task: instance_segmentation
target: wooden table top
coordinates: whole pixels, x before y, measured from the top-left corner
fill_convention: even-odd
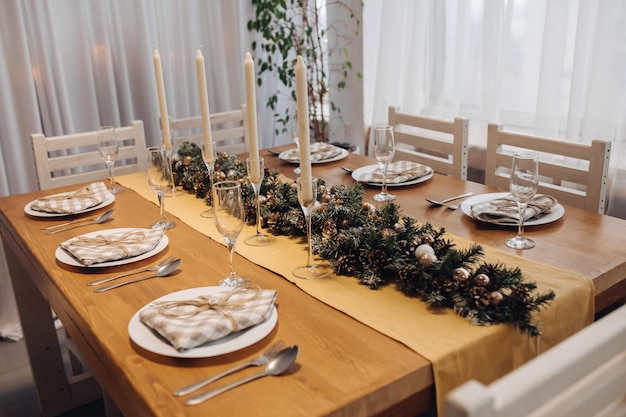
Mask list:
[[[236,255],[237,271],[264,288],[275,288],[278,292],[279,323],[267,337],[247,348],[213,358],[185,359],[161,356],[148,352],[130,340],[128,330],[129,321],[136,311],[156,298],[182,289],[214,285],[228,272],[228,261],[224,247],[179,221],[177,227],[168,231],[169,245],[165,251],[150,259],[126,266],[84,269],[66,266],[55,259],[55,250],[59,243],[76,235],[101,229],[103,225],[93,225],[53,235],[45,235],[40,229],[43,225],[60,223],[59,219],[40,219],[25,215],[24,206],[39,196],[52,194],[50,190],[0,198],[0,230],[8,256],[16,259],[58,315],[92,371],[123,413],[128,416],[200,416],[213,415],[236,416],[367,416],[381,414],[414,416],[435,404],[431,364],[417,353],[308,295],[283,278]],[[221,372],[234,365],[257,356],[278,339],[300,346],[300,354],[289,374],[281,377],[267,377],[218,396],[198,406],[184,406],[185,397],[173,397],[172,392],[182,386]],[[167,279],[157,279],[96,294],[86,283],[97,278],[153,263],[171,254],[183,259],[180,273]],[[114,220],[106,228],[147,227],[158,218],[158,208],[131,190],[116,195]],[[253,367],[224,378],[217,387],[261,371]],[[25,328],[35,318],[24,316],[22,320]],[[69,191],[77,187],[69,187],[57,191]],[[207,227],[212,227],[212,219],[207,219]],[[28,344],[30,334],[25,331]]]
[[[279,295],[279,324],[268,336],[248,348],[214,358],[183,359],[161,356],[147,352],[129,339],[128,323],[137,310],[158,297],[187,288],[214,285],[229,267],[223,246],[181,222],[168,233],[169,247],[158,256],[127,266],[85,269],[69,267],[56,260],[54,252],[59,243],[75,235],[75,230],[46,236],[39,229],[43,224],[59,222],[24,215],[24,205],[51,191],[0,198],[0,231],[7,251],[15,258],[59,316],[98,379],[125,415],[132,416],[260,415],[363,416],[376,415],[413,416],[435,405],[431,364],[417,353],[309,296],[286,280],[236,255],[237,270],[244,276],[253,276],[261,287],[278,289]],[[621,242],[626,231],[626,221],[567,207],[564,218],[546,225],[530,227],[526,232],[538,243],[535,249],[513,252],[520,256],[577,272],[594,280],[598,310],[626,293],[623,280],[626,275],[626,248]],[[392,189],[404,213],[447,229],[450,233],[505,250],[504,239],[514,233],[514,229],[475,223],[461,212],[432,207],[423,198],[441,199],[468,191],[477,194],[498,191],[478,184],[437,175],[433,179],[417,185]],[[174,390],[193,381],[221,372],[233,365],[256,356],[278,339],[298,344],[302,350],[296,365],[285,377],[268,377],[219,396],[201,405],[190,407],[171,395]],[[172,278],[151,280],[149,285],[130,285],[121,289],[97,294],[84,284],[98,277],[153,263],[171,254],[183,258],[182,272]],[[157,218],[158,208],[129,189],[115,200],[115,222],[108,227],[146,227]],[[354,184],[353,179],[340,168],[354,169],[374,161],[363,156],[349,155],[345,160],[314,165],[313,173],[332,184]],[[266,166],[278,169],[288,177],[295,178],[294,165],[284,162],[265,150]],[[255,367],[223,379],[224,384],[260,371]],[[100,226],[90,225],[80,229],[82,233],[98,230]],[[367,198],[371,198],[378,188],[367,188]]]
[[[596,295],[596,312],[600,312],[626,296],[626,220],[594,213],[566,205],[563,218],[549,224],[526,227],[525,234],[536,242],[536,247],[529,250],[516,250],[506,247],[504,240],[516,233],[516,228],[499,226],[477,222],[462,213],[460,209],[455,211],[432,206],[424,198],[438,200],[472,191],[474,195],[504,191],[481,184],[435,174],[431,180],[411,186],[389,188],[390,192],[397,196],[395,202],[399,204],[403,212],[422,222],[429,222],[435,226],[444,227],[450,233],[515,254],[522,257],[568,270],[593,279]],[[354,179],[342,167],[353,170],[366,165],[375,163],[374,159],[352,154],[343,160],[313,165],[313,175],[322,178],[330,184],[354,184]],[[278,158],[273,152],[289,149],[293,144],[261,151],[259,155],[265,157],[265,166],[278,170],[286,176],[294,179],[298,176],[293,173],[294,165]],[[366,187],[366,200],[375,203],[372,197],[381,187]]]

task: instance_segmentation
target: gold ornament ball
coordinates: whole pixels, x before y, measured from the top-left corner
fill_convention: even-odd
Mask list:
[[[345,219],[341,221],[340,227],[345,230],[349,228],[350,226],[350,221],[347,219]]]
[[[396,231],[390,228],[384,228],[381,232],[381,236],[384,238],[392,238],[396,236]]]
[[[422,237],[422,243],[430,245],[435,242],[435,239],[430,235],[426,235]]]
[[[457,281],[465,281],[469,279],[470,275],[469,271],[465,268],[459,267],[454,270],[453,274],[453,278]]]
[[[418,258],[418,262],[421,266],[428,267],[437,262],[437,258],[435,254],[433,253],[424,253],[423,255]]]
[[[504,298],[503,294],[498,291],[492,291],[494,292],[489,293],[489,300],[492,305],[498,305],[502,302]]]
[[[476,285],[483,287],[489,285],[490,281],[490,280],[489,276],[483,273],[476,275],[475,280]]]

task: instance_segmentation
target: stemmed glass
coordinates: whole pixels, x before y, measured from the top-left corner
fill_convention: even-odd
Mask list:
[[[317,279],[322,278],[328,275],[330,271],[328,265],[315,263],[313,262],[312,257],[311,224],[311,217],[314,206],[316,202],[317,190],[317,179],[312,177],[310,182],[302,180],[302,177],[297,177],[297,187],[298,199],[305,216],[307,227],[307,234],[308,248],[307,261],[306,265],[297,268],[292,271],[295,277],[306,279]]]
[[[383,182],[381,192],[373,196],[374,200],[381,202],[387,201],[395,199],[395,195],[387,193],[387,181],[386,174],[388,165],[392,160],[395,153],[394,134],[393,127],[386,125],[384,126],[375,126],[374,145],[375,157],[382,172]]]
[[[254,235],[250,236],[244,240],[245,243],[252,246],[263,246],[271,243],[275,241],[274,237],[266,235],[261,232],[260,197],[260,190],[264,175],[264,158],[261,157],[257,159],[246,158],[246,163],[248,175],[248,178],[254,190],[256,203],[256,232]]]
[[[524,236],[524,231],[525,211],[530,200],[535,196],[538,186],[538,155],[533,152],[514,153],[509,185],[511,195],[517,202],[519,213],[518,231],[516,236],[508,239],[505,242],[507,246],[516,249],[528,249],[535,246],[535,242],[529,239]]]
[[[215,142],[211,148],[203,143],[202,146],[202,158],[208,171],[210,184],[210,190],[213,186],[214,164],[216,159],[215,146]],[[210,208],[200,213],[201,217],[209,218],[213,217],[213,207],[211,206]]]
[[[163,147],[148,147],[146,154],[146,176],[148,183],[155,191],[157,195],[160,208],[160,218],[158,222],[152,225],[152,229],[162,227],[170,229],[176,226],[174,222],[167,220],[164,209],[164,196],[166,191],[171,189],[171,176],[172,178],[171,164],[169,156],[169,151]]]
[[[118,143],[114,126],[100,126],[97,132],[98,150],[108,169],[111,186],[108,191],[113,194],[117,194],[121,193],[125,190],[117,186],[114,176],[114,165],[118,155]]]
[[[214,184],[212,191],[213,197],[214,222],[218,231],[224,238],[228,249],[230,265],[230,271],[229,276],[219,282],[219,286],[238,286],[250,282],[249,279],[241,277],[234,271],[233,264],[233,258],[234,250],[237,238],[243,228],[245,219],[245,214],[242,195],[241,184],[235,181],[224,181]]]

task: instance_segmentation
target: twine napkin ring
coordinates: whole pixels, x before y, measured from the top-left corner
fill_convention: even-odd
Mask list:
[[[130,254],[129,250],[124,246],[141,243],[145,240],[146,236],[144,232],[145,231],[134,229],[115,239],[102,235],[98,235],[94,237],[88,237],[82,236],[75,238],[72,243],[73,245],[93,247],[112,246],[122,250],[124,257],[128,257]]]
[[[89,199],[97,200],[96,194],[88,188],[84,188],[75,192],[62,195],[56,195],[45,197],[37,199],[40,201],[51,201],[66,200],[82,198]]]
[[[540,213],[547,212],[558,202],[553,197],[545,195],[537,195],[528,202],[527,207],[537,209]],[[517,203],[515,200],[508,198],[504,198],[500,199],[495,199],[490,203],[497,209],[504,210],[517,209],[518,208]]]
[[[204,311],[213,310],[227,318],[231,322],[234,332],[238,331],[239,327],[234,317],[230,314],[228,310],[234,310],[243,309],[246,303],[258,299],[260,294],[260,288],[256,285],[250,284],[236,287],[230,291],[224,292],[220,298],[205,296],[201,296],[195,299],[189,300],[166,301],[155,303],[158,308],[158,312],[164,316],[172,318],[187,319],[191,318]],[[241,292],[251,290],[251,294],[245,298],[237,300],[231,300],[231,297]],[[194,308],[190,311],[182,314],[171,311],[184,306],[190,306]]]

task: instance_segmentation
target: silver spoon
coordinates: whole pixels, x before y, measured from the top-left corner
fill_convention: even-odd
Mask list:
[[[157,264],[149,267],[139,268],[128,271],[118,275],[106,278],[100,279],[87,283],[88,286],[93,286],[102,284],[124,277],[138,273],[143,272],[147,272],[158,271],[162,267],[168,264],[175,259],[172,255]]]
[[[226,391],[256,379],[267,376],[277,376],[287,371],[296,360],[299,350],[298,346],[294,345],[283,350],[276,354],[268,363],[264,371],[251,376],[226,386],[197,395],[189,399],[184,403],[187,405],[197,405]]]
[[[59,224],[42,227],[40,230],[44,230],[55,229],[61,227],[68,226],[77,223],[90,221],[94,221],[104,216],[109,216],[113,213],[114,209],[111,209],[101,214],[101,215],[89,218],[79,219],[74,220],[67,222]]]
[[[115,210],[111,209],[98,217],[89,221],[88,223],[76,225],[69,227],[61,229],[58,229],[46,232],[46,234],[52,235],[53,234],[69,230],[76,228],[85,226],[91,224],[99,224],[104,222],[109,219],[112,215],[114,211]]]
[[[94,292],[102,292],[129,284],[138,282],[152,278],[157,277],[165,277],[175,271],[181,263],[183,261],[180,259],[176,259],[161,267],[153,274],[148,275],[110,285],[96,289]]]
[[[431,199],[427,199],[425,200],[436,206],[443,206],[449,209],[455,210],[459,208],[459,204],[450,206],[445,204],[445,203],[462,198],[468,197],[469,196],[473,194],[473,192],[469,192],[464,194],[448,198],[441,201],[436,201]]]

